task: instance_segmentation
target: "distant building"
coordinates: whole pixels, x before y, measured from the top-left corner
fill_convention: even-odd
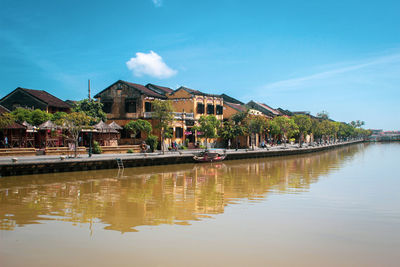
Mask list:
[[[40,109],[45,111],[49,113],[54,113],[59,111],[66,112],[70,112],[71,106],[64,101],[52,95],[45,91],[41,90],[37,90],[29,89],[18,87],[0,100],[0,104],[9,110],[13,110],[19,107],[27,108],[32,109]]]
[[[263,113],[265,115],[270,118],[274,118],[272,117],[286,115],[279,111],[279,110],[271,108],[271,107],[266,104],[254,101],[251,101],[247,103],[247,107],[248,106]]]

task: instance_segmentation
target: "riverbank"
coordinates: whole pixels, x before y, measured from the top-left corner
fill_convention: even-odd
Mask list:
[[[4,157],[0,159],[0,176],[6,176],[47,173],[80,171],[104,169],[114,169],[118,168],[117,158],[121,159],[125,168],[132,167],[161,165],[191,163],[194,163],[193,154],[199,152],[195,150],[185,150],[177,152],[167,152],[166,154],[156,153],[113,154],[97,155],[90,157],[81,155],[77,158],[68,158],[61,156],[29,156],[16,158],[8,157]],[[326,145],[300,148],[292,145],[271,147],[267,149],[261,149],[251,150],[247,149],[233,150],[226,150],[227,155],[226,160],[233,160],[250,158],[271,157],[294,155],[317,152],[362,142],[362,140],[352,141]]]

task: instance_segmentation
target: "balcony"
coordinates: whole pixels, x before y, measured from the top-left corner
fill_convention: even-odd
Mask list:
[[[185,113],[177,112],[173,112],[174,118],[175,120],[190,119],[194,119],[194,114],[192,113]]]
[[[144,112],[143,116],[144,115],[143,117],[146,118],[152,118],[154,113],[155,112]]]

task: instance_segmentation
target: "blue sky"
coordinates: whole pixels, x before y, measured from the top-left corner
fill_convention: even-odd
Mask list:
[[[302,110],[316,113],[325,110],[329,112],[331,118],[338,121],[365,120],[367,128],[400,129],[400,113],[398,107],[400,96],[400,1],[339,1],[267,1],[189,1],[167,0],[94,1],[22,1],[0,0],[0,98],[18,86],[45,90],[63,99],[84,99],[87,95],[87,80],[91,78],[92,92],[98,92],[119,79],[144,84],[153,83],[176,88],[182,85],[210,93],[225,93],[246,102],[253,100],[264,102],[268,105],[296,111]]]

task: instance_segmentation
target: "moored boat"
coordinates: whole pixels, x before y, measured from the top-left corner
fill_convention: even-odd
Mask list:
[[[217,149],[213,150],[206,150],[201,152],[193,157],[194,160],[198,162],[212,162],[221,161],[225,159],[226,155],[225,151],[220,149]]]

